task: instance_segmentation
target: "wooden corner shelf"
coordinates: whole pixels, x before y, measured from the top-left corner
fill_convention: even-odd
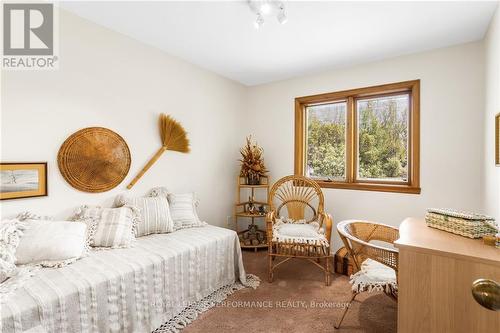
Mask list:
[[[269,206],[269,203],[260,201],[254,201],[254,204],[260,205]],[[240,206],[245,205],[251,203],[248,201],[244,201],[246,202],[242,202],[235,204],[238,206]]]
[[[269,186],[268,184],[262,185],[250,185],[244,184],[246,185],[239,185],[240,188],[268,188]]]
[[[260,214],[262,213],[256,214],[254,214],[241,212],[239,213],[235,213],[236,216],[239,217],[256,218],[261,217],[261,218],[266,216],[266,214]]]
[[[269,202],[268,204],[270,188],[269,179],[268,175],[263,177],[261,177],[261,184],[254,185],[246,184],[246,179],[243,177],[238,177],[237,182],[237,195],[236,202],[234,206],[234,214],[235,228],[240,240],[240,246],[244,249],[253,249],[256,251],[261,248],[268,248],[266,232],[255,227],[255,219],[260,219],[265,218],[269,208]],[[254,198],[257,191],[265,191],[265,201],[249,200],[242,201],[242,192],[250,194],[250,198]],[[247,230],[240,230],[239,225],[239,219],[251,219]],[[247,211],[248,204],[253,204],[255,211],[251,212]],[[264,212],[259,211],[260,207],[264,207]],[[247,244],[250,243],[256,243],[257,239],[260,244]]]

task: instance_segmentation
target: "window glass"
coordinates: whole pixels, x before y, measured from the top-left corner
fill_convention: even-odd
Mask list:
[[[309,106],[306,109],[307,128],[306,139],[306,168],[305,172],[307,177],[335,180],[345,180],[346,176],[346,114],[347,106],[345,101],[333,103]]]
[[[361,180],[382,181],[397,181],[406,182],[408,178],[408,139],[410,98],[409,94],[394,95],[362,99],[356,99],[356,108],[358,117],[357,122],[358,126],[357,135],[358,169],[357,178]]]

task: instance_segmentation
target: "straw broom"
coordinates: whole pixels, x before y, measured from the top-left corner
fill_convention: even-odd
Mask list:
[[[176,151],[184,153],[188,153],[190,151],[189,142],[186,131],[184,129],[181,124],[171,117],[165,114],[160,114],[159,126],[162,144],[162,146],[151,159],[130,183],[126,188],[131,189],[135,184],[160,157],[166,150]]]

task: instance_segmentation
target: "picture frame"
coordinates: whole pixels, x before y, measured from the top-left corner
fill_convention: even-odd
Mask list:
[[[495,117],[495,164],[498,168],[500,165],[500,113],[498,113]]]
[[[18,199],[23,198],[42,197],[48,195],[47,176],[47,162],[0,162],[0,200]]]

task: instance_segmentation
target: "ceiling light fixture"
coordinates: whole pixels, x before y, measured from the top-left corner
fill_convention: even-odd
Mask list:
[[[255,28],[258,29],[264,24],[264,20],[263,16],[259,13],[257,13],[257,17],[254,23]]]
[[[265,2],[260,6],[260,11],[265,15],[269,15],[271,11],[271,7],[269,3]]]
[[[277,19],[280,24],[284,24],[286,23],[288,19],[284,11],[284,10],[285,9],[281,10],[280,11],[277,15]]]
[[[281,24],[286,24],[287,20],[284,3],[282,1],[270,0],[248,0],[248,4],[252,12],[256,13],[256,19],[254,23],[255,28],[258,29],[264,24],[264,16],[276,16],[277,21]]]

